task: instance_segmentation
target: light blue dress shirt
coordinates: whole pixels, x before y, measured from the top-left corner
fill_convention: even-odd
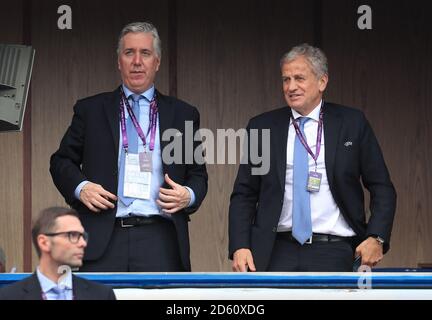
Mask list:
[[[37,276],[44,296],[44,299],[49,300],[58,300],[57,294],[53,290],[53,288],[56,288],[59,284],[46,277],[39,269],[39,266],[36,271]],[[73,300],[72,273],[68,272],[66,276],[62,280],[61,284],[65,286],[65,294],[66,300]]]
[[[149,200],[141,199],[135,199],[129,206],[125,206],[120,200],[117,203],[117,210],[116,217],[125,217],[132,214],[135,216],[146,216],[159,215],[171,218],[171,215],[163,212],[156,202],[156,198],[158,200],[159,188],[163,186],[164,180],[160,142],[159,119],[158,115],[155,137],[155,144],[152,156],[152,176]],[[149,151],[150,137],[150,133],[147,137],[147,130],[149,126],[149,121],[150,103],[153,97],[155,90],[154,86],[140,94],[146,98],[139,100],[140,109],[139,123],[146,137],[146,151]],[[133,105],[133,101],[130,96],[133,94],[124,84],[123,86],[124,92],[131,106]],[[88,181],[82,181],[77,187],[75,191],[75,196],[78,200],[82,188]],[[122,134],[119,122],[120,133],[119,140],[119,149],[118,168],[120,168],[120,162],[122,143]],[[191,198],[188,206],[192,206],[195,201],[195,195],[193,190],[185,185],[191,196]],[[143,141],[138,136],[138,152],[144,152],[144,148]],[[125,112],[126,121],[128,121],[129,113]]]

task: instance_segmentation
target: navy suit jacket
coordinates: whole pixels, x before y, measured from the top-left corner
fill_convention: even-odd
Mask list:
[[[79,183],[86,180],[99,184],[113,194],[117,194],[118,182],[118,163],[119,141],[120,134],[119,125],[120,87],[114,91],[79,100],[74,107],[74,115],[70,126],[63,137],[59,149],[51,156],[50,170],[54,183],[69,205],[79,212],[81,221],[86,230],[90,235],[90,240],[86,249],[84,260],[95,260],[100,258],[108,244],[114,227],[116,208],[96,214],[90,211],[85,205],[75,198],[74,192]],[[193,135],[199,128],[200,116],[196,108],[178,99],[163,95],[156,90],[156,98],[158,104],[161,150],[172,141],[162,141],[162,134],[167,129],[177,129],[183,134],[175,139],[181,139],[183,149],[182,164],[175,163],[168,165],[163,162],[163,174],[168,173],[171,179],[177,183],[191,188],[195,194],[195,201],[194,205],[172,215],[176,229],[182,262],[185,270],[190,270],[190,252],[188,228],[189,215],[197,210],[206,195],[207,189],[207,172],[204,164],[190,163],[185,162],[185,139],[189,139],[185,133],[185,121],[191,121],[193,125]],[[194,141],[194,148],[198,146],[199,142]],[[165,188],[169,187],[164,183]]]
[[[370,235],[379,235],[385,240],[384,252],[388,251],[391,232],[396,206],[396,193],[389,176],[380,147],[370,125],[360,110],[325,102],[323,108],[326,171],[332,195],[346,221],[356,234],[353,246],[357,245]],[[269,263],[284,199],[286,168],[287,139],[290,119],[292,115],[290,107],[285,107],[259,115],[250,120],[247,129],[270,129],[270,169],[268,174],[260,176],[251,174],[252,163],[240,165],[231,198],[229,212],[229,258],[237,249],[244,248],[251,249],[257,271],[265,271]],[[366,218],[362,183],[370,193],[370,207],[371,217],[367,223]],[[261,139],[259,139],[259,154],[261,154]]]
[[[0,300],[43,300],[41,287],[38,279],[36,273],[35,273],[30,276],[13,284],[0,288]],[[107,286],[90,281],[73,275],[72,278],[72,287],[74,300],[116,300],[114,292],[112,288]]]

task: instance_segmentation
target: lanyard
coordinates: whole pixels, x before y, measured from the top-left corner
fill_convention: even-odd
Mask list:
[[[123,147],[125,150],[126,155],[128,151],[128,142],[126,126],[125,113],[125,106],[128,111],[129,115],[136,130],[143,143],[145,151],[146,142],[146,138],[136,118],[132,109],[129,104],[128,100],[124,93],[123,88],[121,88],[120,111],[120,120],[121,124],[122,136]],[[150,103],[149,124],[147,135],[150,133],[150,143],[149,148],[152,152],[154,149],[155,140],[155,136],[157,121],[157,117],[158,111],[156,99],[156,93],[155,93]]]
[[[323,105],[320,110],[319,119],[317,132],[316,149],[315,155],[312,151],[308,145],[306,140],[301,131],[296,120],[292,117],[293,124],[297,135],[300,141],[307,151],[311,156],[313,159],[315,163],[315,172],[317,169],[317,160],[320,152],[321,146],[321,142],[323,123]]]

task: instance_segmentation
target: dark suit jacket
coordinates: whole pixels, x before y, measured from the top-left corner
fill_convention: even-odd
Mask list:
[[[81,221],[84,227],[90,234],[90,239],[85,252],[84,260],[95,260],[101,257],[109,241],[114,227],[116,208],[97,214],[93,213],[74,196],[74,192],[79,183],[86,180],[99,184],[113,194],[117,194],[118,180],[119,124],[120,91],[118,87],[114,92],[104,93],[78,101],[74,107],[74,115],[72,121],[61,142],[59,149],[51,156],[50,170],[54,183],[69,205],[79,212]],[[182,261],[186,270],[190,270],[188,223],[190,214],[196,211],[205,197],[207,190],[207,174],[205,165],[186,164],[184,160],[182,164],[163,164],[163,174],[168,173],[171,179],[178,183],[189,187],[194,191],[196,198],[194,206],[173,214],[174,223],[176,228]],[[161,150],[170,142],[162,141],[162,135],[165,130],[171,128],[179,130],[183,135],[175,139],[182,139],[183,147],[183,160],[185,159],[185,138],[194,141],[185,135],[185,121],[193,121],[193,134],[199,127],[199,114],[196,108],[191,106],[184,102],[171,97],[165,96],[156,91],[159,115]],[[199,142],[194,142],[194,147],[198,146]]]
[[[328,179],[332,195],[346,221],[356,234],[354,247],[370,235],[379,235],[385,240],[384,251],[388,250],[396,203],[396,195],[378,143],[370,125],[361,111],[354,109],[326,102],[324,106],[324,118],[325,162]],[[247,129],[271,129],[270,137],[270,169],[268,174],[263,176],[251,175],[252,164],[241,164],[237,176],[231,198],[229,213],[229,253],[230,259],[238,248],[251,248],[257,270],[265,271],[269,263],[284,199],[288,126],[292,112],[288,106],[262,114],[250,120]],[[370,206],[371,216],[368,222],[366,221],[362,183],[370,193]],[[259,151],[261,155],[261,138],[259,139]],[[353,143],[345,145],[349,141]]]
[[[35,272],[33,275],[13,284],[0,288],[0,300],[42,300],[42,290],[38,279]],[[112,288],[107,286],[90,281],[73,275],[72,278],[72,284],[74,300],[116,300],[114,292]]]

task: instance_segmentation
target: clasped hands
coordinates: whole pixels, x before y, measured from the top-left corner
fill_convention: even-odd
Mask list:
[[[172,188],[159,188],[159,197],[156,201],[158,205],[162,208],[162,211],[168,214],[173,214],[188,206],[191,198],[189,190],[183,186],[173,181],[168,174],[164,174],[165,182]],[[100,212],[103,210],[112,209],[115,207],[114,202],[117,201],[117,196],[104,189],[100,184],[89,182],[82,187],[80,194],[80,201],[93,212]]]

